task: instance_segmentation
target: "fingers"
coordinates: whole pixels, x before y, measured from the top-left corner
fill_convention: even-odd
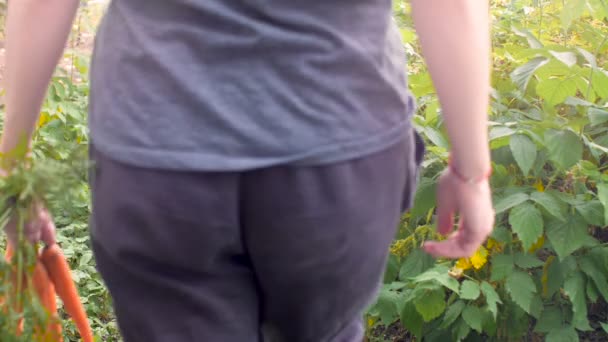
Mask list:
[[[44,224],[41,228],[41,232],[40,239],[44,244],[48,246],[52,245],[56,243],[56,229],[54,223],[47,210],[45,208],[43,215],[43,220]]]

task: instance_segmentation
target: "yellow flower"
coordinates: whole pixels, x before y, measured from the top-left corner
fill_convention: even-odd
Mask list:
[[[535,182],[534,186],[539,192],[544,192],[545,189],[543,183],[541,179],[538,179],[536,183]]]
[[[481,246],[478,250],[470,259],[470,261],[473,266],[476,270],[480,269],[487,263],[488,251],[485,247]]]
[[[457,268],[464,271],[469,269],[473,266],[468,258],[461,258],[456,262],[455,267],[456,268]]]
[[[369,317],[371,318],[368,318],[368,327],[371,327],[369,328],[373,327],[374,323],[375,325],[375,319],[373,317]]]
[[[491,254],[499,253],[500,252],[503,250],[503,244],[490,237],[488,240],[486,245],[487,249],[491,251]]]
[[[544,239],[544,235],[543,235],[531,246],[528,252],[531,253],[533,253],[539,249],[543,247],[545,241]]]
[[[42,112],[39,118],[38,124],[38,128],[42,127],[43,126],[48,122],[50,121],[50,117],[48,113],[46,112]]]

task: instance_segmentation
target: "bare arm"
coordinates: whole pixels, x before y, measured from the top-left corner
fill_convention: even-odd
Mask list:
[[[412,0],[413,16],[426,61],[437,91],[451,144],[452,167],[442,174],[438,182],[437,193],[438,232],[450,237],[442,242],[430,241],[425,243],[425,250],[434,256],[451,258],[468,257],[474,253],[493,230],[494,214],[489,183],[487,177],[490,166],[490,153],[487,130],[490,88],[490,47],[489,6],[488,1],[472,0]],[[455,213],[459,215],[458,229],[453,233]]]
[[[472,0],[412,0],[413,17],[425,58],[441,104],[448,133],[452,147],[452,155],[455,168],[468,177],[477,177],[484,174],[490,168],[490,159],[487,130],[487,118],[490,89],[490,45],[489,10],[488,1]]]
[[[6,77],[5,81],[6,93],[6,111],[4,129],[0,143],[0,152],[7,152],[13,149],[24,136],[30,141],[52,75],[64,49],[79,2],[78,0],[13,0],[8,2],[8,12],[6,24]]]

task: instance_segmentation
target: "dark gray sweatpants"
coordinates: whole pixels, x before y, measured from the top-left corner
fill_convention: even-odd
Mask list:
[[[93,208],[91,236],[98,268],[111,294],[120,330],[126,342],[184,342],[188,341],[233,342],[359,342],[363,338],[362,312],[375,299],[385,266],[389,245],[395,234],[400,215],[410,204],[422,148],[413,133],[405,141],[381,152],[359,159],[318,167],[275,167],[245,172],[219,173],[179,172],[139,168],[116,162],[92,149],[92,156],[96,164],[92,177]]]

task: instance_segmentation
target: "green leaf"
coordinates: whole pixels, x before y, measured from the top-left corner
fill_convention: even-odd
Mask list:
[[[522,253],[516,253],[514,256],[516,265],[524,269],[528,269],[540,267],[544,265],[544,262],[539,259],[535,256],[530,254]]]
[[[608,333],[608,323],[600,323],[600,324],[605,332]]]
[[[394,321],[397,316],[397,308],[396,303],[399,297],[399,296],[396,292],[387,290],[388,289],[382,289],[379,295],[377,302],[375,306],[377,309],[381,320],[383,324],[388,325]]]
[[[594,90],[600,98],[604,99],[608,99],[608,74],[604,71],[599,69],[595,69],[593,73],[591,78],[592,86]]]
[[[446,303],[445,294],[444,290],[441,288],[437,290],[429,290],[425,291],[414,299],[414,303],[417,311],[421,314],[422,317],[425,322],[429,322],[434,319],[440,316],[444,311],[446,307]]]
[[[529,314],[531,314],[534,295],[537,291],[536,287],[532,278],[529,274],[519,271],[515,271],[510,275],[508,276],[505,285],[507,291],[516,304]]]
[[[474,330],[480,333],[482,332],[482,325],[484,318],[482,310],[478,306],[469,305],[464,309],[462,313],[462,317],[467,324]]]
[[[565,51],[567,52],[550,51],[550,54],[558,60],[567,66],[570,67],[574,66],[577,62],[577,57],[575,53],[573,52]]]
[[[550,159],[563,169],[568,169],[576,164],[580,160],[582,159],[583,147],[581,139],[573,132],[569,130],[563,130],[559,131],[555,130],[548,130],[545,134],[545,144],[548,149]]]
[[[544,333],[548,333],[555,330],[562,328],[564,319],[561,309],[558,307],[552,306],[546,308],[542,313],[534,328],[534,332]]]
[[[494,228],[493,233],[492,231],[491,237],[495,240],[501,243],[510,243],[512,239],[512,235],[510,231],[506,228],[502,226],[497,226],[499,227]]]
[[[608,122],[608,111],[606,110],[595,107],[590,107],[587,112],[587,114],[592,125],[600,125],[606,122]]]
[[[518,192],[497,200],[494,206],[496,214],[499,214],[516,206],[530,199],[530,196],[524,193]]]
[[[537,85],[536,90],[537,94],[543,98],[549,105],[554,106],[564,102],[568,97],[576,95],[577,89],[577,84],[575,79],[569,77],[562,79],[555,78],[541,79]]]
[[[453,278],[449,275],[449,267],[442,265],[436,266],[413,278],[412,281],[416,283],[425,282],[430,281],[434,283],[437,283],[449,289],[459,295],[460,286],[457,280]]]
[[[535,37],[533,33],[526,29],[521,29],[514,27],[513,26],[512,30],[515,34],[526,39],[530,47],[534,49],[539,49],[543,48],[543,44]]]
[[[466,323],[462,317],[461,317],[456,324],[456,326],[454,330],[454,334],[455,334],[454,338],[456,341],[460,341],[466,338],[469,334],[471,330],[470,326]]]
[[[571,301],[573,314],[572,321],[573,326],[580,330],[587,331],[592,330],[587,319],[587,308],[585,292],[585,282],[583,274],[579,272],[576,272],[564,282],[564,291]]]
[[[452,323],[456,321],[456,320],[461,314],[466,305],[465,306],[465,302],[461,300],[458,300],[448,307],[443,318],[443,320],[440,326],[443,329],[447,329]]]
[[[508,277],[512,272],[514,268],[514,259],[512,255],[504,254],[497,254],[492,256],[491,262],[492,268],[491,281],[499,281],[504,279]]]
[[[389,256],[387,264],[385,268],[384,277],[384,283],[389,283],[395,281],[399,273],[399,264],[398,257],[394,255],[389,255]]]
[[[545,192],[535,192],[530,195],[532,200],[537,203],[541,206],[550,214],[561,221],[565,220],[564,216],[562,213],[562,209],[560,205],[558,200],[554,196],[549,193]]]
[[[594,54],[580,47],[578,47],[576,48],[580,55],[584,57],[585,59],[593,69],[597,67],[597,60]],[[604,0],[599,0],[602,1]]]
[[[579,338],[576,330],[572,327],[562,327],[562,328],[549,332],[546,337],[545,342],[578,342]]]
[[[598,267],[597,262],[603,262],[600,260],[594,260],[590,255],[586,255],[579,260],[579,265],[581,269],[593,282],[596,288],[601,294],[608,303],[608,282],[605,274],[602,269]]]
[[[400,319],[403,326],[411,333],[419,338],[422,334],[423,320],[422,316],[419,314],[413,302],[407,302],[404,306],[400,314]]]
[[[406,280],[410,278],[415,277],[430,269],[435,263],[434,259],[430,255],[419,248],[417,248],[410,253],[402,264],[399,273],[399,280]]]
[[[602,184],[597,184],[598,194],[598,198],[603,205],[604,207],[604,222],[608,222],[608,184]]]
[[[510,137],[510,148],[512,152],[513,156],[521,170],[524,175],[528,174],[533,165],[537,155],[537,151],[535,143],[526,135],[522,134],[517,134]]]
[[[551,244],[555,250],[560,260],[564,260],[568,256],[583,246],[588,240],[588,235],[586,223],[577,215],[570,215],[565,222],[557,221],[557,220],[548,225],[547,224],[546,234]]]
[[[517,86],[520,90],[525,91],[529,82],[529,81],[536,71],[537,70],[544,65],[549,62],[549,59],[544,57],[538,57],[531,60],[525,64],[515,69],[510,75],[512,80]]]
[[[486,299],[486,302],[488,306],[489,311],[493,314],[495,320],[498,312],[497,304],[503,304],[498,294],[492,286],[492,285],[485,281],[483,281],[480,287],[483,294]]]
[[[410,211],[411,217],[422,217],[426,216],[431,209],[435,206],[436,202],[436,181],[429,178],[422,178],[416,188],[416,191],[414,199],[413,206]]]
[[[596,304],[600,296],[600,294],[597,289],[593,282],[588,280],[586,283],[586,292],[589,303],[590,302]]]
[[[581,17],[585,9],[586,0],[569,0],[564,2],[564,7],[561,13],[561,21],[563,29],[568,29],[573,21]]]
[[[479,285],[475,282],[470,280],[465,280],[462,284],[460,292],[460,297],[461,299],[470,300],[476,300],[480,295],[480,289]]]
[[[543,234],[543,219],[539,210],[533,205],[529,203],[523,203],[512,209],[509,215],[509,223],[512,229],[519,237],[525,250],[528,250]]]
[[[604,207],[600,201],[596,200],[591,200],[575,206],[575,209],[578,211],[588,224],[600,227],[604,226],[605,218],[605,211]]]

